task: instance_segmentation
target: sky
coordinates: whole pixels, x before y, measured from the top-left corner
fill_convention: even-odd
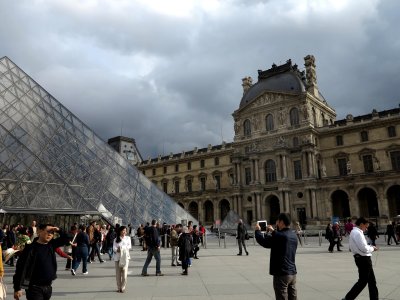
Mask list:
[[[315,55],[318,87],[330,106],[336,110],[338,120],[349,114],[356,116],[370,113],[373,109],[384,110],[400,107],[400,33],[397,15],[400,10],[400,1],[392,0],[162,0],[0,0],[0,57],[7,56],[92,129],[104,140],[120,135],[134,138],[143,158],[200,148],[232,141],[234,134],[232,113],[238,109],[243,92],[241,79],[250,75],[257,82],[257,70],[268,70],[273,63],[282,64],[290,59],[304,70],[304,57],[309,54]]]

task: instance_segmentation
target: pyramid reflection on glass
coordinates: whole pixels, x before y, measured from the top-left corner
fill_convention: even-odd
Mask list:
[[[110,147],[72,113],[47,92],[9,59],[3,56],[0,60],[0,209],[7,212],[24,213],[46,212],[60,214],[101,214],[111,220],[120,219],[125,223],[138,224],[156,219],[169,224],[180,222],[184,219],[193,220],[195,219],[181,208],[177,203],[148,180],[144,175]]]

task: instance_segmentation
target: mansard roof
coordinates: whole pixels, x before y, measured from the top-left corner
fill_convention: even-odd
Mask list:
[[[273,64],[271,68],[265,71],[259,70],[258,73],[258,82],[250,87],[248,91],[244,94],[241,100],[240,107],[241,108],[251,102],[259,96],[268,91],[273,92],[279,92],[299,94],[306,91],[306,85],[304,73],[303,71],[299,71],[297,65],[292,65],[290,58],[285,64],[277,66],[278,65]]]

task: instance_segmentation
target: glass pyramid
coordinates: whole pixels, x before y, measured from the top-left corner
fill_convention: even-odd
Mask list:
[[[0,208],[6,212],[31,213],[47,211],[53,214],[100,214],[111,220],[119,219],[124,223],[138,224],[156,219],[169,224],[180,222],[184,219],[196,221],[172,199],[160,190],[139,171],[101,139],[72,113],[46,91],[8,58],[3,56],[0,60]]]

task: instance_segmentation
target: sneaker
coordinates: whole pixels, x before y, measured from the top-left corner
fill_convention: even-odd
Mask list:
[[[104,263],[106,261],[104,260],[100,260],[100,263]]]
[[[76,274],[76,273],[74,269],[71,269],[71,273],[74,277]]]
[[[180,274],[182,275],[188,275],[188,273],[189,272],[185,271]]]
[[[249,252],[246,252],[247,257],[249,254]]]
[[[236,254],[239,256],[240,256],[243,254],[241,253]]]
[[[88,271],[82,273],[83,275],[87,275],[88,273]]]
[[[141,276],[149,276],[149,274],[147,273],[142,273]]]
[[[173,263],[170,265],[175,267],[177,265]]]
[[[160,272],[161,273],[156,273],[156,276],[164,276],[164,274]]]

